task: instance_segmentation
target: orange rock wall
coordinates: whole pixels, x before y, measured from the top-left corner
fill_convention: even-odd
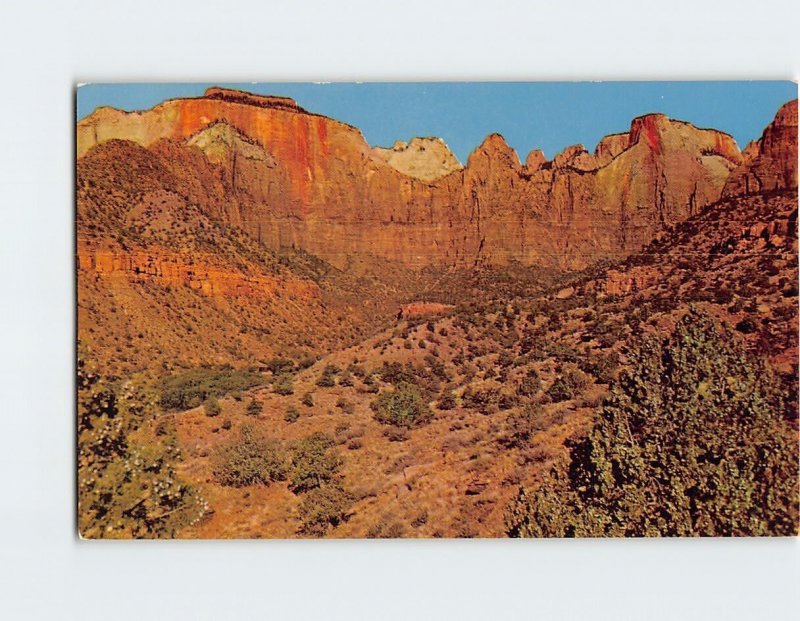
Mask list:
[[[213,123],[224,122],[259,144],[277,164],[275,168],[240,157],[218,164],[229,181],[234,199],[226,207],[225,217],[271,248],[298,246],[343,268],[354,254],[399,261],[411,266],[497,264],[513,261],[581,267],[599,258],[625,255],[644,246],[654,234],[718,199],[731,170],[743,161],[732,137],[653,114],[633,120],[629,132],[603,138],[592,155],[580,146],[571,147],[548,163],[534,151],[524,165],[500,135],[492,134],[471,155],[465,168],[429,184],[402,174],[374,154],[357,129],[325,117],[307,113],[290,101],[212,89],[205,98],[172,100],[143,113],[125,113],[103,108],[78,124],[78,156],[84,156],[94,146],[117,137],[149,146],[163,139],[185,141]]]

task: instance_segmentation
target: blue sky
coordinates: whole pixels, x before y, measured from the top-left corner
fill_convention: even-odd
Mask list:
[[[444,139],[463,164],[467,156],[491,132],[500,132],[523,159],[531,149],[540,148],[550,158],[567,146],[582,142],[590,151],[603,135],[627,131],[632,118],[649,112],[660,112],[702,127],[712,127],[732,134],[742,149],[749,141],[758,137],[783,103],[797,97],[797,83],[785,81],[756,81],[752,82],[666,82],[412,83],[318,84],[296,83],[227,83],[91,84],[78,88],[77,117],[82,119],[99,106],[107,105],[126,110],[143,110],[169,98],[200,96],[208,86],[219,85],[265,94],[290,96],[307,110],[329,116],[358,127],[371,145],[389,146],[396,140],[407,140],[415,136],[438,136]]]

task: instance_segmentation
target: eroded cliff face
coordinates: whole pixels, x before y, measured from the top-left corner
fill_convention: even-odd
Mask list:
[[[749,144],[743,153],[744,161],[730,176],[723,193],[725,197],[757,194],[761,193],[796,189],[798,182],[798,100],[793,100],[781,107],[772,123],[767,126],[759,140]]]
[[[591,154],[582,145],[571,146],[548,163],[540,151],[529,154],[524,165],[500,135],[492,134],[471,155],[465,167],[431,180],[370,147],[357,129],[334,120],[306,112],[289,99],[257,96],[223,89],[210,89],[203,98],[170,100],[146,112],[126,113],[103,108],[78,124],[78,157],[84,157],[97,145],[115,139],[129,140],[150,149],[170,148],[177,159],[179,149],[202,154],[207,162],[197,174],[211,177],[219,186],[214,215],[240,228],[269,248],[298,247],[343,268],[353,264],[354,257],[396,261],[416,269],[427,265],[468,267],[475,264],[542,263],[564,267],[582,267],[600,258],[623,256],[642,247],[661,229],[682,220],[718,199],[730,173],[743,159],[732,137],[654,114],[634,119],[628,132],[605,137]]]

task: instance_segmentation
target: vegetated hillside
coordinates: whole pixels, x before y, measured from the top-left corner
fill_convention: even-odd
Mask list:
[[[79,393],[81,531],[87,536],[252,537],[457,537],[589,533],[575,516],[550,511],[559,524],[541,525],[537,510],[570,505],[576,490],[552,480],[568,460],[582,474],[588,463],[574,448],[610,443],[609,455],[634,443],[634,432],[619,437],[602,434],[631,385],[660,399],[654,377],[639,377],[639,361],[679,356],[692,407],[707,396],[714,401],[703,412],[714,425],[716,408],[753,389],[759,437],[739,436],[720,425],[732,445],[700,457],[708,464],[745,468],[723,460],[729,451],[772,451],[763,438],[797,433],[797,180],[788,161],[796,153],[796,103],[794,117],[783,110],[731,177],[722,201],[688,209],[688,220],[664,218],[654,239],[630,257],[570,273],[521,261],[428,266],[419,271],[356,250],[339,256],[340,269],[309,253],[302,244],[273,251],[247,214],[263,205],[253,185],[278,158],[239,131],[217,123],[185,139],[152,140],[147,147],[124,140],[101,141],[78,160],[78,331],[82,342]],[[606,521],[600,534],[784,534],[797,526],[795,517],[732,525],[705,519],[702,501],[687,523],[636,527]],[[724,383],[695,382],[719,342],[725,361]],[[662,148],[657,127],[641,121],[636,136]],[[782,468],[781,490],[796,495]],[[611,405],[602,405],[611,385],[616,387]],[[298,114],[288,103],[265,104]],[[686,323],[705,326],[698,337]]]
[[[314,357],[361,339],[396,313],[399,302],[416,283],[405,273],[386,263],[373,269],[374,275],[354,276],[298,249],[267,250],[236,226],[225,223],[219,216],[233,200],[231,187],[215,177],[213,165],[197,150],[165,142],[149,150],[127,141],[112,141],[99,146],[78,162],[78,334],[106,373],[121,375],[146,370],[161,374],[177,365],[220,364],[256,364],[279,354],[291,354],[294,358]]]
[[[775,368],[786,406],[781,425],[797,430],[797,198],[794,192],[729,199],[676,227],[639,254],[598,276],[571,277],[541,296],[510,298],[458,307],[450,315],[400,321],[396,327],[357,346],[327,356],[310,368],[292,374],[290,394],[284,375],[271,386],[221,400],[222,414],[209,418],[201,407],[171,416],[185,457],[178,471],[199,487],[215,514],[182,533],[186,537],[287,537],[299,534],[341,537],[443,537],[501,536],[506,533],[506,511],[522,486],[535,488],[553,464],[566,455],[565,441],[586,435],[610,382],[626,369],[628,348],[648,334],[668,335],[690,307],[727,325],[751,353]],[[319,488],[330,494],[331,519],[310,512],[311,491],[292,491],[291,474],[268,485],[234,487],[221,484],[213,471],[218,448],[237,441],[243,426],[251,426],[285,446],[289,465],[294,447],[312,434],[325,433],[330,446],[323,451],[337,463]],[[379,395],[403,394],[402,404],[422,403],[420,424],[378,422]],[[247,414],[251,398],[260,404],[258,413]],[[397,413],[416,410],[396,404]]]

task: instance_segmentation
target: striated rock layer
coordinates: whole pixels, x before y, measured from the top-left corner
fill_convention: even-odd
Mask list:
[[[605,137],[591,154],[582,145],[571,146],[548,163],[540,151],[529,154],[524,165],[500,135],[492,134],[471,154],[464,169],[455,169],[438,142],[423,144],[434,155],[424,163],[407,152],[415,143],[386,152],[369,146],[356,128],[323,116],[308,113],[288,98],[263,97],[224,89],[210,89],[202,98],[169,100],[148,111],[127,113],[104,107],[77,124],[77,153],[82,159],[98,145],[120,138],[148,148],[169,149],[175,158],[185,158],[188,175],[197,151],[203,155],[203,185],[220,184],[212,215],[242,229],[269,248],[300,247],[342,268],[352,264],[354,257],[388,259],[413,267],[501,264],[513,261],[579,268],[601,258],[621,256],[642,248],[657,232],[687,218],[718,199],[731,172],[744,162],[738,147],[729,135],[653,114],[634,119],[628,132]],[[443,157],[450,174],[438,178],[430,162]],[[777,135],[761,140],[763,150],[785,140]]]

